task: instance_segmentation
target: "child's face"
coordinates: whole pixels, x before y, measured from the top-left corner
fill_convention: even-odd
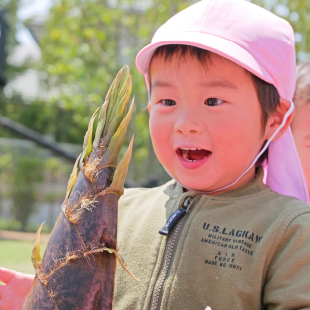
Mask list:
[[[243,68],[220,56],[215,55],[205,69],[196,59],[187,56],[183,58],[175,57],[168,61],[160,57],[154,58],[150,66],[151,86],[151,101],[149,105],[150,119],[150,131],[155,152],[160,162],[174,178],[186,187],[201,191],[210,191],[219,189],[232,183],[248,168],[259,152],[265,139],[262,128],[261,108],[254,85],[250,77]],[[240,187],[251,181],[255,174],[254,166],[234,185],[226,190]]]
[[[308,186],[310,192],[310,120],[310,99],[304,97],[298,96],[295,100],[296,110],[295,116],[292,123],[291,127],[295,142],[301,161],[305,174]]]

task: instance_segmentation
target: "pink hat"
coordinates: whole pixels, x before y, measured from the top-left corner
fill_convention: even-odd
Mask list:
[[[236,63],[277,88],[280,97],[289,100],[293,98],[295,87],[295,55],[294,32],[289,23],[264,9],[244,0],[202,0],[175,15],[157,30],[150,44],[143,48],[137,55],[136,64],[139,71],[145,75],[147,85],[149,90],[149,81],[147,72],[152,55],[159,46],[170,44],[181,44],[190,45],[209,50],[222,56]],[[282,194],[293,196],[308,202],[309,196],[305,179],[290,129],[290,127],[278,140],[271,142],[269,146],[267,184],[274,190]]]

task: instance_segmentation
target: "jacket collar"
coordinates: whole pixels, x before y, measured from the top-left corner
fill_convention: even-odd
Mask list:
[[[263,184],[264,171],[261,166],[257,171],[256,175],[253,180],[244,186],[240,188],[224,192],[217,195],[202,195],[209,199],[215,200],[219,199],[236,198],[255,194],[259,193],[263,190],[267,190],[270,188]],[[166,185],[164,192],[172,198],[178,198],[183,195],[184,197],[197,195],[199,193],[196,191],[184,191],[183,187],[174,180],[172,180],[164,185]]]

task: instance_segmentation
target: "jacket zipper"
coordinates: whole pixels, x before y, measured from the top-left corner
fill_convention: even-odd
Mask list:
[[[172,231],[172,235],[169,241],[167,250],[166,254],[164,267],[158,280],[155,287],[154,294],[152,302],[151,310],[157,310],[159,300],[161,293],[170,265],[173,251],[178,233],[187,213],[192,205],[193,201],[194,201],[194,197],[187,197],[184,201],[180,209],[173,213],[169,218],[166,223],[163,227],[159,232],[160,234],[167,235]]]

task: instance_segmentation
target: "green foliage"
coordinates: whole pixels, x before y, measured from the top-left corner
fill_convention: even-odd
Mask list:
[[[18,43],[16,39],[16,33],[19,23],[17,16],[17,11],[21,4],[21,0],[0,0],[0,9],[5,9],[6,13],[6,21],[9,28],[7,33],[6,46],[6,50],[7,56],[11,54]],[[29,66],[23,65],[18,67],[8,64],[5,71],[5,75],[8,81],[13,79],[20,74],[25,71]],[[0,104],[2,101],[0,97]]]
[[[11,31],[8,33],[7,44],[7,51],[9,54],[17,43],[15,36],[18,20],[17,22],[17,17],[16,13],[18,8],[20,5],[21,0],[0,0],[0,8],[6,10],[6,20]]]
[[[1,163],[0,168],[0,178],[9,184],[9,187],[7,195],[12,198],[13,203],[11,211],[12,215],[16,221],[8,222],[8,225],[25,231],[27,226],[28,219],[35,210],[35,206],[38,190],[38,184],[43,181],[44,167],[44,162],[40,159],[28,154],[24,154],[19,156],[15,156],[8,152],[0,156]]]
[[[44,163],[42,159],[35,158],[31,156],[24,155],[22,156],[13,156],[13,163],[11,171],[11,186],[10,190],[13,201],[13,205],[11,211],[14,218],[22,224],[22,230],[25,230],[29,217],[34,213],[35,209],[35,203],[37,199],[38,189],[38,184],[43,181]]]
[[[122,13],[118,10],[108,10],[105,1],[80,1],[61,1],[53,7],[50,13],[51,14],[46,26],[46,36],[41,45],[43,54],[41,69],[45,71],[48,75],[48,84],[51,88],[55,87],[59,92],[54,99],[54,103],[68,109],[73,108],[78,111],[78,116],[73,116],[81,123],[88,124],[90,114],[99,106],[101,105],[107,91],[107,88],[120,68],[119,60],[117,56],[117,42],[120,34],[118,24]]]
[[[9,118],[29,128],[51,137],[58,142],[69,142],[75,144],[82,144],[84,135],[88,126],[84,124],[80,124],[79,118],[74,117],[76,112],[73,108],[65,109],[55,104],[45,102],[39,99],[26,103],[22,99],[19,95],[15,95],[11,98],[5,98],[3,94],[0,93],[0,114]],[[16,137],[6,130],[1,128],[0,129],[0,137]]]
[[[309,0],[272,0],[274,1],[266,0],[252,0],[251,2],[266,8],[274,13],[287,20],[292,26],[295,32],[296,46],[297,61],[301,61],[310,60],[310,9]]]
[[[44,40],[40,43],[42,50],[42,60],[39,69],[47,73],[46,84],[48,89],[58,89],[54,96],[49,103],[50,107],[55,106],[60,107],[65,111],[71,111],[71,117],[77,128],[82,130],[73,138],[74,142],[83,137],[92,113],[103,101],[113,78],[123,64],[129,64],[133,78],[133,93],[135,97],[135,109],[132,122],[129,129],[127,144],[134,131],[135,135],[134,156],[131,170],[136,172],[130,176],[136,179],[139,178],[139,169],[144,172],[149,150],[148,114],[145,108],[147,104],[147,92],[143,76],[138,72],[135,66],[135,58],[137,53],[142,46],[148,44],[156,29],[172,15],[189,5],[193,1],[185,1],[181,4],[176,0],[155,1],[145,12],[135,10],[129,1],[119,1],[119,5],[115,8],[108,5],[107,1],[97,0],[90,1],[70,0],[63,0],[57,2],[51,10],[49,19],[46,25],[46,32]],[[148,177],[143,174],[142,178]]]
[[[36,206],[43,202],[47,202],[50,204],[61,204],[64,198],[66,185],[71,169],[71,163],[66,162],[54,157],[45,158],[45,153],[39,148],[19,148],[8,145],[2,147],[0,155],[0,183],[1,185],[0,198],[4,198],[11,200],[12,204],[11,212],[12,220],[5,220],[0,218],[0,229],[29,231],[33,232],[37,232],[39,226],[37,225],[28,223],[29,218],[36,210]],[[46,226],[45,224],[42,232],[50,232],[53,225],[53,216],[49,213]],[[54,190],[50,191],[45,188],[51,184],[59,183],[63,183],[63,190]],[[49,212],[52,212],[53,205],[50,205]],[[1,208],[1,199],[0,200],[0,210]]]
[[[22,223],[16,220],[5,220],[1,218],[0,219],[0,229],[3,230],[10,230],[17,231],[22,229]]]
[[[32,266],[31,259],[31,253],[33,246],[33,242],[21,241],[4,240],[0,240],[0,246],[1,250],[0,255],[0,266],[6,268],[14,270],[20,272],[30,274],[36,274]],[[41,243],[42,251],[44,251],[46,247],[46,243]],[[0,284],[1,286],[1,281]]]
[[[20,221],[14,220],[7,220],[0,218],[0,230],[7,230],[18,231],[22,230],[22,225]],[[27,232],[32,232],[36,233],[38,230],[40,225],[37,225],[28,223],[25,228],[24,230]],[[42,233],[49,233],[52,231],[52,227],[46,224],[45,224],[42,229]]]

